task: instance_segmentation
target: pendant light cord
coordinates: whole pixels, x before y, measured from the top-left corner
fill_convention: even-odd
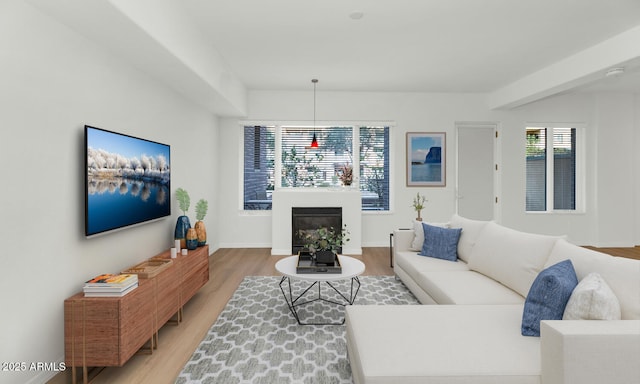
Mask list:
[[[318,80],[319,79],[312,79],[312,82],[314,86],[314,112],[313,117],[314,133],[315,135],[316,119],[316,87]]]

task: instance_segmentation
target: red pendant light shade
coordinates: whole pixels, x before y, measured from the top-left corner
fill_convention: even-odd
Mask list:
[[[313,119],[313,130],[314,128],[312,141],[310,145],[310,148],[318,148],[319,146],[315,130],[316,122],[316,85],[318,81],[318,79],[313,79],[310,81],[312,81],[314,88],[314,101],[313,112],[314,110]]]

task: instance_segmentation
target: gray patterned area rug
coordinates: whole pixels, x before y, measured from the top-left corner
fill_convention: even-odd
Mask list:
[[[209,384],[262,383],[266,384],[307,383],[352,383],[350,366],[346,354],[345,325],[299,325],[290,311],[280,288],[280,277],[259,276],[245,278],[177,378],[176,384],[198,383]],[[356,297],[355,304],[383,305],[402,304],[419,304],[417,300],[403,284],[392,276],[362,276],[360,289]],[[339,321],[344,318],[344,308],[320,300],[299,307],[298,314],[303,322]],[[341,302],[337,293],[323,283],[321,290],[322,297]],[[310,283],[291,281],[294,298],[304,292]],[[335,283],[336,289],[349,297],[351,287],[349,280]],[[319,294],[315,287],[303,295],[303,299],[311,300]],[[288,294],[286,282],[283,286]]]

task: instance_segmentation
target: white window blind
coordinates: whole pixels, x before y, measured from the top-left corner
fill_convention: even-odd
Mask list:
[[[362,206],[363,210],[389,210],[389,127],[360,127],[359,132],[359,137],[360,147],[359,151],[360,159],[360,189],[362,193]]]
[[[527,140],[526,155],[526,211],[546,211],[546,172],[547,166],[546,157],[546,128],[527,128],[526,135]]]
[[[389,167],[390,152],[389,137],[389,127],[381,126],[370,127],[366,126],[317,127],[285,126],[244,126],[243,210],[271,210],[271,192],[277,188],[335,187],[347,185],[348,178],[344,176],[346,171],[351,170],[351,185],[358,185],[362,194],[362,209],[372,211],[388,211],[390,198]],[[318,142],[318,148],[310,148],[314,132]]]
[[[271,205],[270,195],[275,185],[274,173],[275,153],[275,127],[259,126],[249,126],[244,128],[244,176],[243,201],[245,210],[271,210]]]
[[[353,166],[353,131],[351,127],[318,127],[314,128],[298,127],[282,127],[282,151],[281,155],[282,169],[282,176],[281,183],[282,187],[328,187],[342,185],[340,178],[341,169],[346,166]],[[314,132],[319,144],[318,148],[310,148]]]

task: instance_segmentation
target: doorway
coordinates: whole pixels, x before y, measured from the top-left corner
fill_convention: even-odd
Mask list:
[[[497,123],[456,123],[457,149],[456,209],[459,215],[470,219],[481,220],[494,220],[498,218],[498,200],[496,192],[499,169],[497,158]]]

